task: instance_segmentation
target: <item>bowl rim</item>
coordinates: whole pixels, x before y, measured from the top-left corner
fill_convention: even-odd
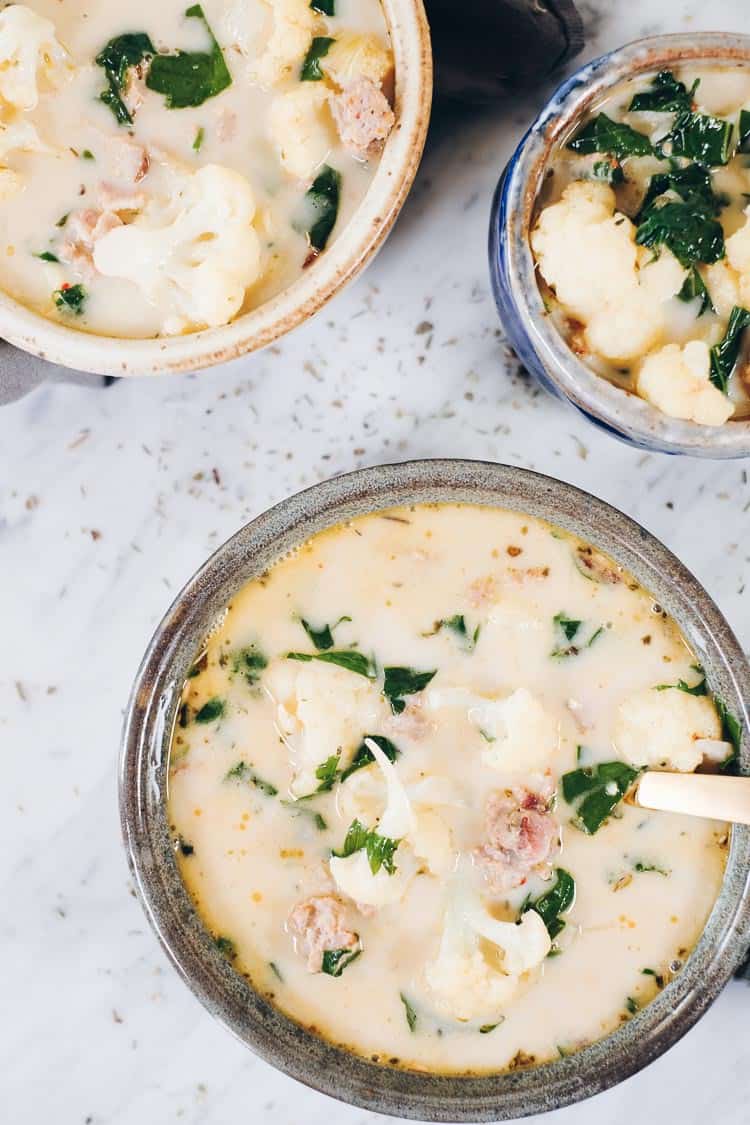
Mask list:
[[[177,336],[143,339],[98,335],[53,322],[0,289],[0,337],[17,347],[47,361],[84,372],[118,376],[138,376],[195,371],[225,362],[270,344],[313,315],[364,268],[381,247],[395,221],[414,181],[424,148],[431,111],[433,73],[429,28],[422,0],[381,0],[394,56],[396,123],[385,145],[373,177],[364,196],[350,220],[314,266],[278,294],[225,325]]]
[[[500,256],[507,255],[507,280],[515,311],[529,336],[530,343],[547,376],[558,393],[599,424],[632,443],[648,449],[721,459],[750,455],[750,419],[731,421],[717,428],[671,418],[640,397],[614,385],[592,371],[572,352],[545,310],[528,237],[537,196],[552,150],[594,103],[598,103],[610,89],[637,74],[684,62],[734,61],[750,66],[750,35],[715,32],[698,32],[661,35],[639,39],[584,63],[556,89],[536,117],[511,158],[498,190],[490,223],[490,257],[493,276]]]
[[[702,936],[679,975],[649,1005],[609,1036],[571,1055],[533,1068],[477,1077],[434,1075],[379,1065],[325,1040],[282,1013],[235,972],[217,950],[191,904],[178,871],[166,818],[164,795],[168,747],[184,679],[209,626],[234,591],[312,534],[359,514],[409,503],[462,502],[509,508],[547,519],[609,552],[641,581],[674,617],[696,651],[711,684],[743,721],[742,772],[750,765],[750,668],[726,620],[701,585],[664,545],[633,520],[585,491],[526,469],[489,462],[443,459],[376,466],[323,481],[278,503],[239,530],[217,550],[184,586],[157,628],[142,660],[126,711],[121,748],[119,798],[123,839],[139,899],[168,957],[202,1004],[245,1044],[278,1069],[317,1090],[363,1108],[424,1121],[472,1122],[507,1120],[568,1105],[621,1082],[664,1052],[698,1020],[743,960],[750,940],[750,828],[734,828],[723,886]]]

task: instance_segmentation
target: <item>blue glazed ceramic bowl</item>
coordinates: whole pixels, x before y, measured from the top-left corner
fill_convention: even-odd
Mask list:
[[[628,443],[646,450],[714,458],[750,457],[750,420],[730,421],[721,427],[708,427],[668,417],[637,396],[615,386],[588,368],[569,348],[547,313],[539,290],[529,240],[535,202],[552,150],[593,106],[605,97],[609,89],[635,74],[667,68],[685,60],[750,64],[750,36],[707,33],[662,36],[639,40],[585,64],[557,89],[522,139],[500,179],[492,205],[489,236],[490,275],[496,303],[507,338],[524,365],[549,391],[576,406],[588,419]]]

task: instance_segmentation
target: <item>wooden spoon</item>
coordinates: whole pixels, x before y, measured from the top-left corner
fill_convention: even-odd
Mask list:
[[[740,824],[750,824],[750,778],[706,773],[680,773],[661,771],[645,771],[628,795],[627,800],[631,803],[649,809],[674,812]]]

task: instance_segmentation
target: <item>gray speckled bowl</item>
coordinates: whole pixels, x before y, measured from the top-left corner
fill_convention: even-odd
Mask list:
[[[120,786],[122,829],[133,875],[147,915],[175,967],[206,1008],[253,1050],[284,1072],[321,1091],[367,1109],[420,1120],[458,1122],[506,1120],[563,1106],[594,1094],[626,1078],[661,1054],[692,1026],[719,993],[741,961],[750,941],[750,828],[734,829],[723,889],[699,943],[681,972],[656,999],[610,1036],[573,1055],[534,1068],[482,1077],[439,1076],[381,1066],[333,1045],[279,1012],[221,957],[192,906],[178,873],[165,812],[168,750],[182,683],[210,624],[239,587],[266,569],[280,556],[323,528],[369,511],[418,502],[469,502],[520,510],[553,521],[609,553],[647,587],[677,621],[706,670],[709,684],[743,720],[747,733],[750,669],[727,623],[699,583],[664,546],[629,518],[577,488],[525,470],[491,463],[454,460],[427,460],[367,469],[321,483],[282,502],[247,525],[218,550],[181,592],[158,628],[138,672],[124,726]],[[745,734],[741,759],[742,772],[749,772],[750,742]]]
[[[750,453],[750,418],[731,420],[721,427],[708,427],[668,417],[646,401],[599,376],[574,354],[547,314],[539,288],[529,238],[536,200],[552,152],[579,120],[615,86],[637,74],[667,68],[681,62],[727,62],[750,67],[750,36],[707,32],[692,32],[638,40],[584,64],[556,90],[522,139],[501,177],[492,207],[489,237],[489,265],[495,301],[508,339],[528,370],[552,393],[567,400],[593,422],[631,445],[661,452],[715,458],[747,457]]]

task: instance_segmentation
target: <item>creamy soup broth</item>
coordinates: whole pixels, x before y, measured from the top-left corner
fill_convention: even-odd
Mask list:
[[[554,152],[539,197],[531,242],[547,307],[573,350],[597,373],[627,391],[640,395],[669,416],[715,426],[750,414],[750,371],[745,328],[750,316],[750,221],[746,215],[750,193],[750,69],[740,63],[731,66],[684,64],[662,72],[638,75],[611,90]]]
[[[168,814],[182,877],[206,926],[233,965],[284,1012],[333,1041],[382,1062],[443,1072],[487,1072],[539,1062],[594,1041],[630,1018],[679,972],[704,926],[722,881],[729,830],[723,824],[645,811],[604,794],[608,816],[577,803],[574,770],[610,762],[622,787],[641,765],[687,769],[732,754],[711,696],[679,690],[702,682],[694,656],[676,626],[633,579],[603,555],[536,518],[489,508],[445,505],[407,508],[366,516],[318,535],[236,594],[188,678],[170,752]],[[384,861],[375,875],[366,845],[345,858],[353,821],[372,831],[372,856]],[[575,899],[545,904],[539,897],[566,882]],[[402,840],[390,856],[382,838]]]
[[[311,8],[307,0],[206,0],[197,11],[182,0],[121,4],[83,0],[36,0],[28,6],[11,5],[0,11],[0,278],[3,290],[42,314],[72,327],[106,335],[136,337],[181,333],[224,323],[279,293],[308,269],[351,219],[373,176],[383,142],[391,127],[392,59],[384,18],[377,0],[321,0],[333,17]],[[148,86],[163,52],[213,53],[220,79],[189,89],[201,104],[170,108],[168,96],[176,80],[168,75],[166,95]],[[95,61],[110,42],[135,33],[149,37],[154,53],[128,69],[117,95],[132,120],[119,122],[114,108],[100,99],[109,85],[107,69]]]

